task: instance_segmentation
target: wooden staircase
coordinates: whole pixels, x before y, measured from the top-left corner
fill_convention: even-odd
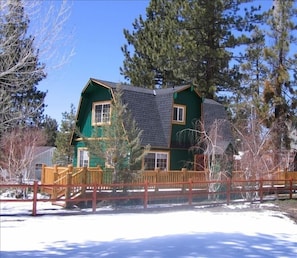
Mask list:
[[[65,167],[61,167],[56,165],[53,167],[48,167],[43,164],[42,170],[41,185],[46,185],[42,187],[41,192],[45,193],[50,195],[52,199],[62,200],[67,199],[76,198],[86,191],[86,187],[84,185],[89,184],[87,185],[102,184],[103,173],[102,169],[98,166],[93,168],[87,167],[79,168],[75,168],[71,165]]]

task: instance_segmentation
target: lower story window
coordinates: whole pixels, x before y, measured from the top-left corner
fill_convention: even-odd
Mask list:
[[[41,179],[42,168],[42,164],[35,164],[35,179],[41,180],[39,179]]]
[[[144,160],[145,170],[154,170],[158,168],[158,169],[163,170],[167,170],[168,166],[168,153],[162,152],[150,152],[146,154]]]
[[[89,154],[86,148],[79,148],[78,151],[78,162],[77,166],[80,167],[88,167],[89,165]]]

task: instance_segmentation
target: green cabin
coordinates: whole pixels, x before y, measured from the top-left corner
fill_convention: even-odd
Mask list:
[[[113,94],[117,87],[121,87],[122,91],[122,100],[133,115],[138,127],[142,130],[142,137],[141,142],[143,146],[150,145],[150,150],[145,156],[143,162],[143,166],[147,170],[152,170],[159,169],[164,171],[169,170],[179,170],[185,167],[193,170],[197,170],[194,161],[202,163],[196,158],[204,154],[202,153],[195,153],[188,151],[192,144],[190,139],[185,138],[181,140],[177,133],[186,128],[193,128],[193,121],[198,119],[205,123],[206,128],[216,119],[226,119],[226,112],[223,106],[217,102],[207,99],[203,100],[196,90],[193,86],[180,86],[169,88],[155,90],[110,82],[91,78],[82,91],[76,117],[76,124],[80,131],[80,133],[86,137],[91,137],[94,126],[100,126],[100,124],[109,122],[111,102]],[[106,167],[104,161],[94,158],[89,158],[88,151],[82,140],[77,134],[74,134],[71,143],[75,146],[74,166],[79,167],[87,166],[92,167],[99,165],[103,168]],[[227,149],[232,140],[231,130],[226,129],[221,144],[223,149]],[[204,169],[204,164],[199,164],[199,170]]]

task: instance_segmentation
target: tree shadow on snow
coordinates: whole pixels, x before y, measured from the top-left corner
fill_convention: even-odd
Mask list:
[[[36,250],[20,252],[21,251],[0,252],[0,258],[11,257],[85,257],[102,257],[125,258],[147,257],[151,258],[156,257],[160,258],[177,257],[217,257],[254,257],[252,258],[263,257],[267,258],[276,257],[297,257],[297,242],[293,242],[289,240],[281,240],[270,235],[247,235],[236,233],[194,233],[196,234],[178,235],[171,235],[146,239],[128,240],[119,239],[111,242],[87,242],[82,245],[70,244],[67,242],[57,242],[58,248],[54,246],[50,246],[45,250]]]

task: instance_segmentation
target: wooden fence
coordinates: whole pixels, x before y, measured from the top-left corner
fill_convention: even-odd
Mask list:
[[[41,184],[44,185],[59,185],[63,186],[68,185],[101,185],[101,189],[109,188],[108,184],[112,184],[112,170],[103,171],[99,166],[91,168],[90,167],[78,168],[74,168],[71,164],[67,167],[61,167],[57,166],[51,167],[43,166]],[[202,171],[190,171],[186,169],[182,169],[181,171],[161,171],[159,170],[139,172],[131,183],[149,183],[151,186],[157,183],[164,184],[157,187],[162,188],[175,188],[181,186],[175,183],[183,182],[187,183],[191,180],[196,182],[194,186],[196,188],[205,188],[206,186],[204,182],[215,179],[210,178],[208,170]],[[254,175],[250,176],[248,173],[241,171],[232,171],[232,181],[238,181],[236,186],[241,187],[241,180],[258,180],[262,178],[264,185],[271,185],[273,184],[284,185],[285,180],[291,180],[289,179],[297,180],[297,172],[275,171],[257,177]],[[66,196],[66,198],[78,194],[84,193],[87,189],[80,187],[73,187],[70,189],[63,187],[58,187],[44,186],[41,190],[44,192],[56,197]],[[224,180],[229,178],[226,174],[220,173],[216,180]]]
[[[40,186],[36,180],[33,184],[20,184],[22,185],[13,184],[7,185],[1,184],[0,189],[17,188],[26,191],[32,191],[33,195],[32,199],[0,199],[0,202],[32,202],[32,216],[37,215],[37,202],[59,202],[63,201],[69,208],[72,203],[91,203],[92,211],[96,213],[98,203],[104,201],[116,203],[125,203],[125,201],[137,200],[137,203],[141,202],[144,209],[148,208],[148,205],[158,200],[168,201],[172,204],[175,202],[181,202],[185,205],[198,205],[231,203],[240,201],[256,201],[271,200],[272,195],[274,198],[297,199],[297,180],[292,179],[283,181],[283,185],[276,185],[280,182],[276,180],[270,180],[270,185],[264,185],[265,180],[245,180],[237,181],[230,179],[211,181],[196,181],[190,180],[187,182],[174,182],[178,188],[173,190],[168,188],[169,182],[159,183],[150,183],[146,180],[144,183],[116,184],[85,184],[47,185],[41,184]],[[62,188],[67,189],[77,188],[82,189],[88,189],[85,194],[77,197],[71,196],[60,198],[52,196],[48,198],[42,197],[38,198],[38,194],[42,189],[46,189],[47,187],[51,187],[57,190]],[[224,186],[217,191],[213,192],[208,189],[208,185],[214,183]],[[205,185],[202,188],[194,187],[198,185]],[[162,191],[156,191],[151,188],[158,189],[162,188]],[[249,199],[243,197],[247,195]],[[241,187],[238,187],[240,182]]]

